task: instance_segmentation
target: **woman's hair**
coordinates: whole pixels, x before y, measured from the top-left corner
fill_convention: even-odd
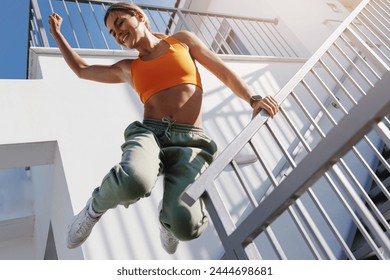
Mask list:
[[[118,2],[120,3],[115,3],[110,6],[107,10],[104,19],[105,26],[109,14],[114,11],[121,11],[129,14],[133,16],[134,16],[141,13],[144,18],[145,22],[145,26],[150,30],[150,23],[148,18],[141,8],[138,6],[132,3],[124,2]]]
[[[106,12],[104,19],[104,23],[106,26],[106,22],[108,17],[111,12],[115,11],[119,11],[127,13],[133,16],[140,14],[143,16],[145,25],[147,29],[151,31],[150,23],[149,19],[142,9],[138,6],[132,3],[124,2],[120,2],[110,5]],[[156,33],[152,32],[156,37],[162,38],[166,37],[166,35],[162,33]]]

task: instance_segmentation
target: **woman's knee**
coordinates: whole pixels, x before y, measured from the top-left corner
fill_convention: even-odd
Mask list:
[[[121,163],[115,167],[116,171],[115,171],[117,179],[118,184],[122,190],[123,194],[126,198],[131,200],[135,199],[149,196],[151,192],[155,182],[157,178],[157,175],[153,175],[148,169],[141,166],[132,166],[128,164]]]
[[[181,207],[181,209],[176,211],[172,214],[172,219],[169,224],[165,224],[179,240],[183,241],[187,241],[195,239],[199,237],[203,233],[206,228],[208,224],[208,220],[207,216],[202,214],[199,218],[194,217],[200,215],[194,215],[189,209],[185,207]]]

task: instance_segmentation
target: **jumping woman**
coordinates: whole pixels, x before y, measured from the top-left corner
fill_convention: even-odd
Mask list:
[[[84,209],[75,216],[68,227],[67,246],[73,248],[79,246],[87,239],[96,223],[106,211],[121,205],[127,206],[149,196],[159,176],[164,175],[163,198],[159,208],[160,234],[162,246],[170,255],[175,252],[180,241],[187,241],[199,237],[208,225],[208,219],[206,210],[201,198],[191,208],[180,199],[182,193],[212,162],[217,150],[215,142],[207,136],[202,128],[201,108],[203,95],[202,82],[195,61],[201,64],[219,79],[239,97],[246,101],[253,109],[253,116],[263,109],[273,118],[278,111],[278,104],[272,96],[261,97],[254,94],[250,88],[238,75],[231,71],[219,57],[211,51],[193,34],[187,31],[182,31],[170,36],[151,32],[149,20],[140,7],[130,3],[115,3],[108,8],[104,20],[106,27],[118,44],[126,48],[138,50],[139,56],[134,59],[125,59],[110,65],[90,65],[72,49],[60,30],[63,19],[56,13],[49,16],[50,32],[68,65],[79,78],[106,83],[128,83],[136,90],[144,108],[143,122],[135,121],[126,128],[121,161],[110,170],[101,183],[93,192]]]

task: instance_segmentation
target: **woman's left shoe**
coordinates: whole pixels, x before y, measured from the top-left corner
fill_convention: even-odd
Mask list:
[[[173,254],[176,252],[179,242],[179,241],[173,234],[173,233],[161,225],[160,226],[160,238],[162,246],[167,253],[169,254]]]
[[[160,223],[160,238],[162,246],[167,253],[169,254],[173,254],[176,252],[179,242],[179,240],[175,237],[173,233],[167,229]],[[161,200],[158,206],[158,213],[160,213],[162,209],[162,200]]]

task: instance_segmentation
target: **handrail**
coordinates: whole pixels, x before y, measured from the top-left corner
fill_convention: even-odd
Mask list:
[[[293,42],[289,42],[278,32],[278,18],[260,18],[246,17],[212,12],[196,11],[172,7],[164,7],[153,5],[139,5],[150,19],[153,31],[170,35],[184,29],[195,33],[213,51],[221,54],[254,55],[285,57],[298,57]],[[49,14],[55,11],[64,16],[63,33],[73,48],[94,48],[121,49],[109,34],[103,23],[103,17],[108,6],[116,2],[113,1],[62,0],[32,0],[33,6],[30,17],[38,24],[32,25],[31,32],[43,39],[32,41],[31,47],[46,47],[55,46],[51,38],[45,39],[48,28],[46,21],[42,21],[42,17],[34,16],[42,11]],[[74,8],[70,9],[73,4]],[[262,42],[263,46],[258,43]]]
[[[258,228],[260,224],[263,227],[267,226],[298,197],[305,191],[329,168],[334,164],[354,145],[365,135],[372,129],[373,124],[377,122],[390,112],[390,96],[387,89],[390,88],[390,73],[387,73],[378,85],[374,88],[376,92],[365,96],[349,113],[347,117],[327,135],[327,141],[322,141],[318,145],[296,168],[285,180],[281,182],[276,190],[270,194],[256,210],[252,212],[248,218],[243,223],[241,233],[234,233],[247,236],[246,242],[252,241],[258,233]],[[380,236],[387,244],[387,250],[390,250],[390,240],[386,237]],[[259,220],[259,225],[250,224],[250,220]],[[273,201],[282,201],[282,205],[275,205]],[[310,176],[300,177],[302,173],[310,174]],[[387,257],[390,258],[390,251],[387,251]],[[338,145],[334,143],[343,143]],[[276,197],[283,196],[284,198]]]
[[[45,46],[49,46],[47,34],[42,22],[42,16],[39,8],[38,1],[39,0],[31,0],[31,10],[35,12],[35,16],[33,17],[30,13],[30,27],[32,27],[36,25],[36,32],[39,34],[42,41],[42,44]],[[30,36],[30,38],[34,37],[34,35]],[[32,31],[31,29],[30,33],[30,35]]]
[[[225,168],[229,164],[245,145],[246,145],[268,120],[268,114],[264,112],[260,112],[243,130],[225,149],[214,161],[208,168],[192,185],[188,187],[182,199],[191,206],[202,195],[206,188]],[[280,105],[290,95],[293,90],[304,78],[326,52],[342,34],[344,32],[370,0],[364,0],[359,5],[344,21],[332,34],[329,38],[311,57],[280,91],[276,94],[275,98]],[[379,59],[379,64],[384,68],[381,70],[389,71],[389,67],[381,63]]]
[[[250,20],[278,24],[278,19],[276,18],[265,18],[245,17],[229,14],[220,13],[212,12],[206,12],[186,9],[180,8],[171,7],[167,7],[155,5],[150,5],[138,4],[136,5],[143,9],[148,9],[168,11],[175,11],[184,13],[204,15],[204,16],[227,17],[232,19],[245,20]],[[118,2],[119,1],[101,0],[65,0],[63,1],[69,2],[73,2],[77,1],[80,3],[104,4],[113,4]]]

